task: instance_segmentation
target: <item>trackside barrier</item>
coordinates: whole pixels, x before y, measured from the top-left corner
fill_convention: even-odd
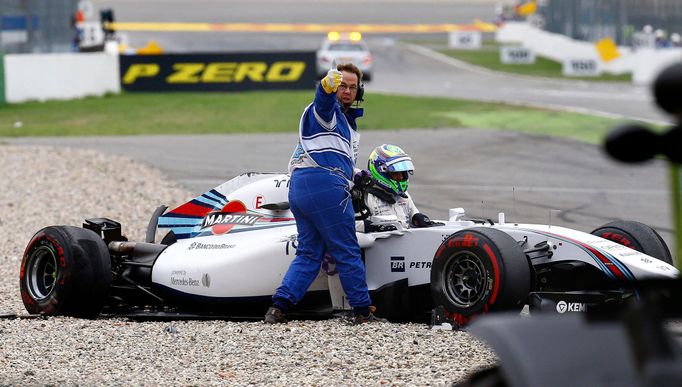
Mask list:
[[[532,26],[530,24],[518,22],[508,22],[499,28],[496,37],[497,41],[506,43],[521,42],[523,46],[529,48],[539,55],[561,63],[571,59],[592,59],[601,60],[594,43],[582,41],[574,40],[564,35],[545,31]],[[629,55],[631,50],[625,47],[619,47],[622,56],[607,63],[601,63],[601,70],[608,73],[619,74],[633,71],[632,60]]]
[[[534,51],[537,55],[551,59],[562,63],[569,59],[587,59],[592,58],[600,61],[600,69],[604,72],[614,74],[633,73],[633,83],[640,84],[649,84],[662,69],[671,64],[682,60],[682,48],[664,49],[639,49],[635,51],[628,47],[617,47],[622,56],[606,63],[601,61],[594,43],[575,40],[561,34],[551,33],[534,27],[526,23],[520,22],[508,22],[499,28],[496,34],[496,41],[503,43],[520,43],[524,46]]]
[[[672,64],[682,62],[682,48],[661,49],[641,48],[636,51],[635,56],[635,69],[633,73],[633,83],[645,85],[650,84],[654,80],[659,73]]]
[[[63,53],[61,54],[17,54],[5,55],[5,95],[7,103],[18,103],[33,100],[43,101],[52,99],[65,100],[120,92],[120,84],[118,76],[118,56],[106,53]]]

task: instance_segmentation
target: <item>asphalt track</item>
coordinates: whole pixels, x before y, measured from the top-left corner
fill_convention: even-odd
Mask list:
[[[668,198],[667,165],[659,160],[635,167],[622,165],[608,159],[598,147],[569,140],[513,133],[461,129],[370,131],[361,130],[361,155],[368,155],[372,147],[384,143],[401,144],[413,157],[417,168],[410,189],[419,208],[435,218],[446,218],[448,208],[464,207],[471,216],[496,218],[499,211],[506,212],[507,221],[554,224],[588,231],[613,219],[629,219],[643,222],[655,227],[672,247],[671,218]],[[368,38],[374,52],[375,80],[367,86],[369,90],[419,95],[433,95],[503,101],[525,104],[561,106],[571,110],[580,110],[660,121],[668,119],[653,107],[646,88],[623,84],[601,84],[535,79],[491,73],[457,63],[417,47],[395,43],[393,36],[373,36]],[[492,1],[444,1],[356,2],[354,7],[337,7],[335,2],[276,1],[152,0],[141,2],[128,0],[108,1],[94,1],[96,6],[110,5],[115,8],[118,21],[249,22],[328,23],[361,22],[422,23],[466,23],[491,13]],[[10,139],[8,143],[37,144],[90,148],[131,157],[162,170],[171,178],[198,194],[238,174],[249,171],[283,171],[296,141],[296,133],[253,135],[182,136]],[[163,33],[145,32],[129,38],[144,43],[152,36],[170,51],[220,50],[315,48],[321,37],[313,34],[183,33]]]
[[[641,221],[654,227],[672,244],[670,211],[668,205],[667,170],[665,163],[659,160],[635,167],[625,166],[608,159],[598,147],[569,140],[515,133],[460,129],[426,129],[422,130],[362,131],[360,155],[368,155],[372,147],[384,143],[401,144],[413,157],[417,171],[411,179],[410,190],[419,209],[435,218],[445,219],[448,208],[464,207],[470,216],[495,218],[500,211],[505,211],[507,221],[553,224],[589,231],[613,219],[627,219]],[[127,156],[158,168],[193,192],[199,194],[241,173],[251,171],[276,172],[284,170],[297,138],[296,133],[240,135],[165,136],[10,139],[9,143],[38,144],[94,149]]]

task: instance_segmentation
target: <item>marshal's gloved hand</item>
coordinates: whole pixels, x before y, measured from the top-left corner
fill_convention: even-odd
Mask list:
[[[356,172],[353,179],[354,185],[354,186],[358,186],[362,188],[366,188],[372,185],[372,179],[369,171],[365,170],[361,170],[357,172]]]
[[[325,77],[322,79],[321,84],[322,87],[327,94],[335,93],[337,90],[343,78],[342,72],[335,69],[330,69]]]
[[[355,220],[365,220],[371,215],[370,211],[365,202],[364,197],[366,189],[373,185],[373,181],[369,172],[365,170],[360,170],[353,176],[353,187],[350,191],[353,206],[355,213]]]
[[[444,225],[445,224],[441,222],[437,222],[430,220],[430,218],[424,214],[420,213],[417,213],[412,216],[411,222],[414,226],[418,228],[429,227]]]

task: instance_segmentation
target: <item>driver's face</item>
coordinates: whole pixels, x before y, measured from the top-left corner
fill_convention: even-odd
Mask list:
[[[389,172],[389,174],[393,179],[397,181],[401,181],[405,180],[405,178],[406,174],[402,172]]]
[[[357,94],[358,88],[358,79],[357,75],[351,72],[342,71],[343,78],[337,90],[337,98],[343,107],[349,107],[354,101]]]

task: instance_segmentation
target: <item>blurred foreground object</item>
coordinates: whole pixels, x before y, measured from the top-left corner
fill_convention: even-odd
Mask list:
[[[635,124],[629,124],[617,128],[608,135],[604,144],[606,152],[615,159],[623,162],[632,163],[644,162],[659,155],[666,157],[670,162],[670,174],[673,216],[675,229],[676,245],[674,257],[674,261],[677,268],[682,267],[682,202],[681,182],[679,165],[682,161],[682,100],[678,99],[682,92],[682,63],[676,63],[663,70],[657,77],[653,85],[653,92],[656,102],[660,108],[675,117],[676,123],[673,127],[662,133],[655,133],[648,128]]]
[[[641,296],[637,299],[632,299],[627,307],[617,313],[613,313],[606,318],[598,313],[575,314],[560,316],[547,314],[533,315],[529,318],[516,315],[488,315],[473,323],[469,332],[483,341],[493,349],[501,361],[497,366],[474,373],[466,380],[455,385],[459,387],[506,386],[538,387],[543,386],[565,387],[580,386],[682,386],[682,358],[679,337],[665,328],[665,317],[681,317],[682,283],[679,279],[671,281],[656,281],[638,284]]]

